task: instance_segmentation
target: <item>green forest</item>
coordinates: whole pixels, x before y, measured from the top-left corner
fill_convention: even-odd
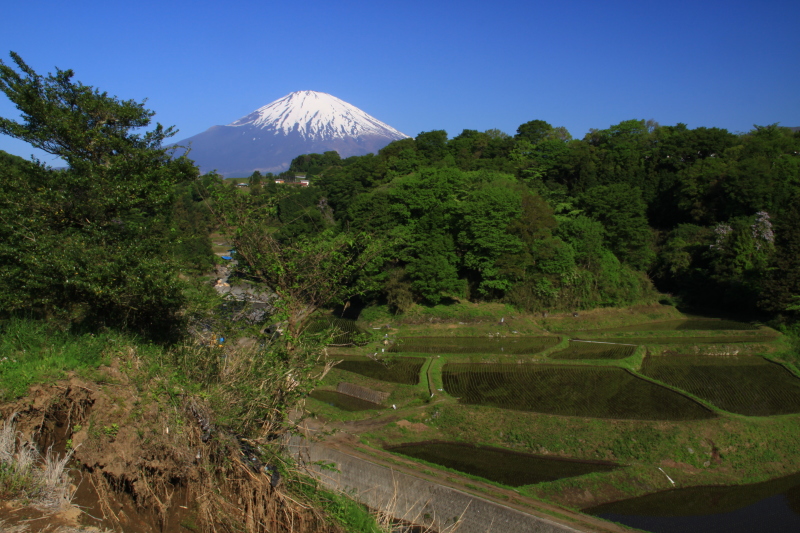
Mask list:
[[[390,144],[377,154],[342,159],[334,152],[298,156],[289,171],[311,178],[310,188],[277,187],[256,172],[251,178],[250,201],[274,207],[274,215],[268,222],[281,240],[307,239],[324,232],[367,234],[382,241],[381,256],[370,277],[364,303],[385,303],[398,314],[415,304],[432,305],[456,301],[503,301],[528,312],[574,311],[602,306],[622,306],[659,298],[697,310],[720,312],[785,323],[797,318],[800,289],[800,176],[800,133],[776,125],[756,126],[750,132],[736,134],[717,128],[659,125],[651,120],[628,120],[576,140],[566,130],[535,119],[520,126],[514,136],[495,130],[480,132],[469,129],[450,139],[445,131],[431,131]]]

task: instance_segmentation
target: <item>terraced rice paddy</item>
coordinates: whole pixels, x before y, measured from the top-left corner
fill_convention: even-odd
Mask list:
[[[510,451],[498,448],[451,442],[420,442],[386,448],[390,451],[470,474],[515,487],[582,475],[594,472],[613,470],[617,465],[605,462],[589,462],[546,457]]]
[[[772,341],[770,337],[758,335],[696,336],[698,337],[679,336],[643,337],[636,336],[624,337],[586,337],[577,333],[575,336],[582,340],[628,343],[632,344],[645,345],[684,344],[686,345],[701,344],[731,344],[754,343],[762,343]]]
[[[641,369],[642,374],[686,391],[727,411],[752,416],[765,416],[800,412],[800,380],[783,367],[759,357],[737,357],[664,356],[646,358]]]
[[[309,396],[317,400],[345,411],[360,411],[384,409],[384,406],[337,392],[328,390],[315,390]]]
[[[598,330],[592,330],[596,332],[624,332],[647,331],[684,331],[688,330],[701,331],[736,331],[757,330],[759,327],[748,323],[729,320],[702,318],[692,318],[639,324]]]
[[[391,352],[450,354],[492,354],[525,355],[535,354],[560,343],[560,337],[555,336],[523,337],[412,337],[401,339],[390,348]]]
[[[345,319],[334,317],[320,317],[313,320],[306,329],[306,333],[316,334],[325,332],[332,336],[328,345],[340,346],[357,344],[360,338],[365,332],[357,326],[354,320]]]
[[[449,363],[444,366],[442,377],[445,390],[462,403],[559,415],[604,418],[653,420],[691,420],[715,417],[711,411],[685,396],[637,377],[621,368],[538,364],[489,364]]]
[[[600,343],[594,342],[570,341],[568,348],[554,353],[550,355],[550,359],[561,360],[602,359],[610,360],[623,359],[632,355],[636,351],[636,346],[621,344],[611,344],[607,342]]]
[[[365,376],[370,378],[399,384],[414,385],[419,384],[419,373],[426,359],[417,357],[400,357],[388,358],[380,362],[366,357],[347,357],[334,368]]]

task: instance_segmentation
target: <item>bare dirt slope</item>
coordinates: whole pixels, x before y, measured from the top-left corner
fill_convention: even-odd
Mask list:
[[[18,436],[37,443],[40,451],[52,447],[58,454],[74,449],[74,459],[70,465],[74,489],[73,506],[63,510],[38,510],[22,501],[8,502],[0,517],[4,528],[13,531],[68,531],[62,528],[88,527],[134,533],[164,533],[211,530],[224,531],[293,531],[338,532],[339,528],[314,508],[296,503],[281,486],[272,488],[269,477],[252,468],[236,439],[220,430],[207,442],[203,442],[204,431],[195,414],[212,417],[203,402],[179,390],[163,390],[162,384],[135,382],[136,373],[116,367],[101,369],[105,377],[97,382],[75,377],[62,382],[32,387],[27,397],[13,403],[0,406],[0,415],[6,418],[15,412]]]

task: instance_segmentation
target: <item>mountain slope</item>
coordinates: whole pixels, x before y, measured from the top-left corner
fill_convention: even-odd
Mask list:
[[[202,133],[176,143],[191,148],[190,157],[200,166],[202,173],[214,170],[226,176],[250,175],[255,169],[264,172],[278,172],[286,170],[294,157],[307,153],[320,153],[331,150],[337,151],[343,158],[377,151],[391,142],[407,136],[357,108],[329,94],[312,91],[297,91],[277,100],[225,126],[214,126]]]

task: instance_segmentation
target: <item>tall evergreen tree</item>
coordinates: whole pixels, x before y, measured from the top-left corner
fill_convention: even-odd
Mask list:
[[[0,117],[0,131],[64,159],[69,168],[55,171],[37,162],[25,164],[18,172],[0,173],[0,267],[3,279],[11,281],[0,290],[0,307],[6,312],[23,311],[63,316],[73,321],[87,319],[107,324],[129,325],[152,331],[167,328],[182,303],[181,290],[173,268],[165,256],[164,237],[172,206],[175,183],[197,177],[196,169],[186,158],[172,159],[161,143],[175,132],[159,125],[144,134],[136,133],[150,124],[154,113],[133,100],[122,101],[74,80],[71,69],[42,77],[15,54],[11,54],[17,69],[0,62],[0,89],[20,109],[22,122]]]

